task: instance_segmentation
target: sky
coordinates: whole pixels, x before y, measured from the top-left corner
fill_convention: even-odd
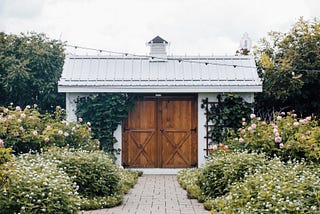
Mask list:
[[[168,50],[168,54],[179,55],[233,55],[239,47],[241,37],[246,31],[252,40],[253,45],[257,45],[260,39],[267,36],[267,32],[274,31],[287,32],[298,19],[303,16],[307,20],[320,17],[320,0],[314,0],[189,0],[0,0],[0,31],[16,34],[30,32],[45,33],[49,38],[60,39],[68,44],[106,50],[138,54],[148,54],[149,50],[145,43],[158,35],[170,43]]]

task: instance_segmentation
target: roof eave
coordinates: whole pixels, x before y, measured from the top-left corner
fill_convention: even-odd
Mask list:
[[[238,86],[217,86],[195,87],[186,87],[180,86],[168,87],[159,87],[155,86],[151,88],[149,87],[118,87],[96,86],[64,86],[60,85],[58,88],[58,92],[65,93],[207,93],[220,92],[218,93],[227,92],[262,92],[262,85]]]

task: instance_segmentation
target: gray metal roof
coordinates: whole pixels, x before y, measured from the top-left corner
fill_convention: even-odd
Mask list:
[[[217,57],[182,57],[176,56],[168,57],[167,61],[158,62],[150,61],[148,57],[139,57],[91,56],[68,56],[65,60],[62,76],[58,85],[59,92],[113,92],[152,93],[156,92],[167,93],[188,93],[211,92],[258,92],[262,91],[262,85],[258,76],[254,59],[250,56],[233,56],[229,57],[225,56]]]

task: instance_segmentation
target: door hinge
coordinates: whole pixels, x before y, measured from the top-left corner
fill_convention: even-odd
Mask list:
[[[197,128],[194,128],[192,129],[189,130],[195,132],[197,131]]]
[[[191,164],[192,167],[197,167],[199,165],[196,163]]]
[[[122,166],[125,168],[129,167],[130,165],[126,163],[122,163]]]
[[[124,127],[123,131],[124,129],[124,132],[129,131],[130,131],[130,128],[128,128]]]

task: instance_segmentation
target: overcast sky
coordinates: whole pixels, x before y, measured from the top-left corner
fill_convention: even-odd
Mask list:
[[[239,42],[244,32],[248,33],[255,45],[260,38],[267,36],[267,32],[271,30],[285,32],[302,16],[306,19],[311,19],[320,15],[320,0],[314,0],[179,0],[0,0],[0,30],[9,33],[16,33],[32,31],[44,33],[49,37],[66,41],[70,44],[108,50],[141,54],[147,54],[149,50],[145,43],[158,35],[170,42],[169,54],[203,55],[212,54],[216,55],[233,54],[239,47]]]

